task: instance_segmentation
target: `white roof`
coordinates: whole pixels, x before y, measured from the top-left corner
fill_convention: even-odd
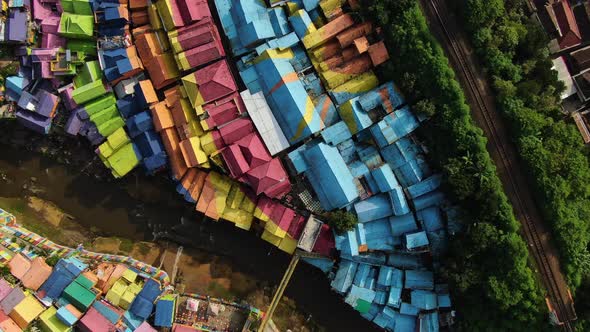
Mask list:
[[[558,72],[558,79],[563,82],[565,86],[565,90],[561,93],[561,99],[564,99],[574,94],[576,94],[577,90],[575,86],[572,78],[568,70],[563,57],[559,57],[552,60],[553,64],[552,68]]]
[[[263,140],[271,155],[274,155],[288,148],[290,145],[274,116],[267,103],[262,92],[258,92],[252,95],[248,89],[240,93],[246,107],[247,111]]]

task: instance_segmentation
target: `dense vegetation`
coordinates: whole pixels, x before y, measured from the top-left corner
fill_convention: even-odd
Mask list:
[[[575,288],[580,285],[582,278],[590,272],[590,256],[587,249],[590,238],[588,223],[590,219],[590,171],[586,151],[581,137],[573,123],[565,121],[560,109],[560,94],[564,86],[557,78],[556,72],[551,70],[552,64],[548,55],[547,42],[540,25],[523,14],[524,2],[516,0],[459,0],[459,7],[475,49],[492,80],[497,97],[497,105],[509,121],[511,132],[525,166],[545,218],[551,226],[562,257],[562,263],[569,283]]]
[[[358,222],[357,215],[343,210],[336,210],[334,211],[328,212],[323,216],[327,224],[331,226],[337,234],[341,234],[354,229]]]
[[[366,2],[364,16],[376,21],[382,28],[392,61],[380,72],[387,79],[394,79],[415,109],[433,115],[422,127],[421,133],[430,151],[431,163],[446,174],[445,190],[462,206],[464,231],[453,237],[444,273],[451,284],[452,293],[459,316],[458,326],[465,331],[492,330],[543,330],[545,313],[541,291],[528,264],[528,253],[525,243],[518,234],[519,223],[515,219],[511,208],[503,191],[494,166],[486,149],[486,141],[480,129],[474,125],[462,91],[443,52],[430,33],[417,0],[375,0]]]

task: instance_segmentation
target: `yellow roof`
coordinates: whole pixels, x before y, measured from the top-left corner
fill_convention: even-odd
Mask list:
[[[9,315],[20,327],[24,329],[27,325],[41,314],[45,309],[43,305],[30,293],[25,299],[15,306],[13,310]]]
[[[123,273],[122,278],[123,278],[131,283],[132,282],[134,282],[137,276],[137,273],[129,269]]]

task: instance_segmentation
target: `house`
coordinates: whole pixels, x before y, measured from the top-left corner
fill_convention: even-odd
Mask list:
[[[19,327],[23,330],[44,311],[45,311],[45,307],[31,294],[29,294],[13,308],[9,315]]]
[[[3,40],[10,42],[23,43],[27,42],[29,28],[28,23],[28,19],[27,12],[13,9],[9,11],[8,18],[6,25],[5,31],[6,35]]]
[[[86,313],[80,320],[77,326],[80,331],[87,332],[109,332],[115,330],[115,325],[106,318],[99,313],[94,307],[91,307]]]
[[[39,320],[41,327],[44,331],[55,332],[67,332],[71,331],[71,327],[63,323],[59,318],[57,314],[57,309],[53,306],[51,306],[39,316]]]
[[[51,267],[45,263],[45,258],[37,257],[31,261],[31,265],[28,271],[24,275],[21,279],[23,286],[29,289],[38,290],[41,285],[45,282],[50,275],[52,271]]]
[[[171,327],[174,319],[176,308],[176,296],[169,294],[171,295],[166,295],[160,298],[156,304],[156,309],[154,321],[154,326],[161,327]]]
[[[94,28],[94,20],[93,16],[89,15],[81,15],[68,12],[63,12],[62,14],[59,28],[58,33],[63,36],[67,38],[89,39],[93,38]]]
[[[296,169],[297,173],[303,173],[307,177],[320,201],[322,208],[329,211],[335,209],[342,208],[348,205],[358,198],[358,192],[354,184],[352,175],[341,155],[336,147],[333,147],[322,142],[317,141],[312,144],[307,144],[288,154],[289,159]]]
[[[186,90],[189,99],[194,108],[224,97],[236,91],[237,87],[227,63],[224,59],[183,77],[182,82]]]
[[[581,44],[581,35],[570,4],[568,0],[556,0],[546,5],[547,12],[557,31],[557,40],[559,48],[562,50]]]

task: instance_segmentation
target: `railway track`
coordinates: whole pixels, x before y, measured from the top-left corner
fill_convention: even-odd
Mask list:
[[[503,181],[507,194],[512,203],[517,216],[523,226],[523,232],[529,246],[529,250],[534,258],[540,275],[547,290],[548,298],[548,305],[554,312],[562,328],[567,331],[574,331],[570,323],[577,318],[575,312],[572,299],[558,265],[548,257],[546,248],[549,244],[548,239],[543,237],[538,229],[541,219],[530,193],[526,189],[521,176],[517,177],[515,173],[519,175],[515,152],[510,150],[511,146],[505,135],[501,135],[495,120],[493,112],[486,104],[486,100],[482,92],[466,51],[459,42],[455,29],[449,27],[447,20],[449,16],[447,6],[439,0],[423,0],[423,4],[429,7],[445,38],[451,55],[458,61],[458,69],[465,78],[466,84],[478,109],[480,109],[489,141],[497,152],[496,164],[500,172],[504,174]]]

